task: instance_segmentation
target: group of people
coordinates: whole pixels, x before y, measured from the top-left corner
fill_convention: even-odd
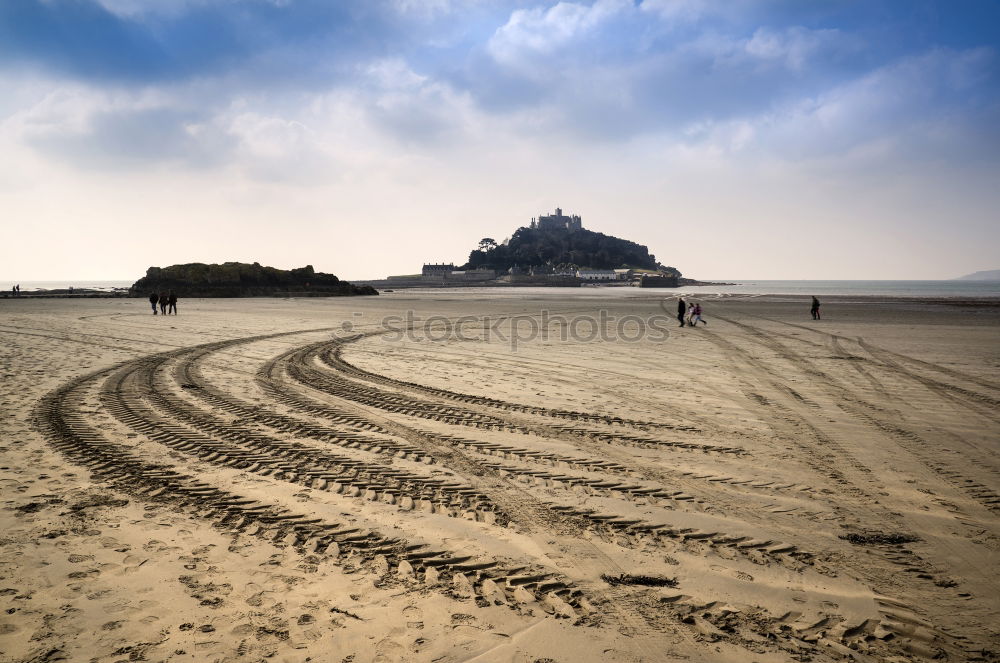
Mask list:
[[[706,325],[708,324],[702,317],[702,311],[701,306],[697,302],[689,303],[679,296],[677,310],[677,318],[681,327],[687,326],[696,326],[699,321]],[[820,320],[820,301],[813,295],[810,310],[813,320]]]
[[[159,305],[160,311],[163,315],[167,315],[168,312],[177,315],[177,296],[172,289],[169,293],[161,292],[158,294],[154,292],[150,294],[149,301],[151,304],[153,314],[157,315],[157,305]]]
[[[679,326],[684,328],[685,324],[694,327],[700,322],[707,326],[707,321],[702,318],[702,312],[701,305],[696,302],[688,303],[682,298],[678,298],[677,318],[680,324]]]
[[[19,297],[20,291],[20,286],[18,283],[17,285],[11,287],[12,296],[15,297]]]

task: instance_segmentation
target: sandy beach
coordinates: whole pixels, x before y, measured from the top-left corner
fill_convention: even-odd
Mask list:
[[[810,320],[808,299],[797,297],[702,298],[707,326],[677,328],[674,300],[654,292],[615,297],[565,290],[550,294],[499,292],[404,292],[354,298],[181,300],[179,316],[153,316],[144,299],[0,300],[0,661],[548,662],[729,661],[991,661],[1000,658],[1000,311],[998,302],[824,298],[821,321]]]

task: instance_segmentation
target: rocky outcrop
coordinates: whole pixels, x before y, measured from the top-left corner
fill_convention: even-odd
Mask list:
[[[134,283],[130,290],[131,296],[147,296],[153,292],[163,292],[172,290],[180,297],[324,296],[378,295],[377,291],[369,286],[358,286],[338,279],[335,275],[316,272],[311,265],[291,270],[283,270],[254,263],[227,262],[222,264],[191,263],[166,267],[149,267],[145,276]]]

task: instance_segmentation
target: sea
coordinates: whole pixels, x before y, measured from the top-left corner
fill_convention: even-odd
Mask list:
[[[857,296],[911,297],[920,298],[1000,298],[1000,281],[936,280],[769,280],[747,279],[707,279],[711,281],[736,285],[683,286],[675,289],[643,289],[623,287],[583,286],[583,290],[598,296],[622,297],[651,294],[659,290],[672,295],[683,294],[707,297],[719,297],[773,295]],[[26,293],[58,289],[90,289],[110,292],[116,289],[128,289],[134,282],[115,280],[54,280],[50,281],[20,281],[21,290]],[[483,288],[450,288],[446,291],[480,292],[495,296],[503,294],[567,294],[564,288],[523,287],[509,288],[495,287]],[[443,293],[441,289],[401,289],[397,292],[430,292]],[[15,282],[0,281],[0,286],[8,292]]]
[[[460,290],[493,298],[508,296],[528,295],[549,296],[572,293],[576,296],[611,297],[647,297],[654,294],[725,298],[752,297],[767,295],[807,296],[811,295],[821,298],[825,296],[889,297],[896,298],[1000,298],[1000,281],[923,280],[785,280],[719,279],[714,281],[728,285],[682,286],[678,288],[644,288],[585,285],[580,288],[526,287],[505,287],[433,288],[398,289],[398,293],[440,293]]]
[[[740,284],[734,285],[685,286],[677,290],[693,294],[712,295],[766,295],[863,296],[969,298],[988,297],[1000,297],[1000,281],[938,280],[764,280],[714,279],[710,281]]]
[[[111,292],[116,289],[128,289],[135,281],[107,280],[78,280],[16,281],[6,280],[8,281],[0,281],[1,292],[10,292],[12,287],[19,284],[22,292],[37,292],[47,290],[67,289],[71,286],[75,289],[88,289]]]

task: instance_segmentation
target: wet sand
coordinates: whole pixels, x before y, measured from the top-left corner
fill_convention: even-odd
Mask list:
[[[810,320],[807,299],[770,297],[701,299],[708,325],[681,329],[671,317],[676,303],[653,293],[617,298],[585,292],[531,293],[397,292],[374,298],[286,300],[181,300],[179,316],[152,316],[143,300],[0,300],[0,662],[12,661],[800,661],[994,660],[1000,648],[1000,407],[1000,309],[995,301],[957,302],[827,297],[820,322]],[[411,328],[408,335],[385,330],[385,316]]]

